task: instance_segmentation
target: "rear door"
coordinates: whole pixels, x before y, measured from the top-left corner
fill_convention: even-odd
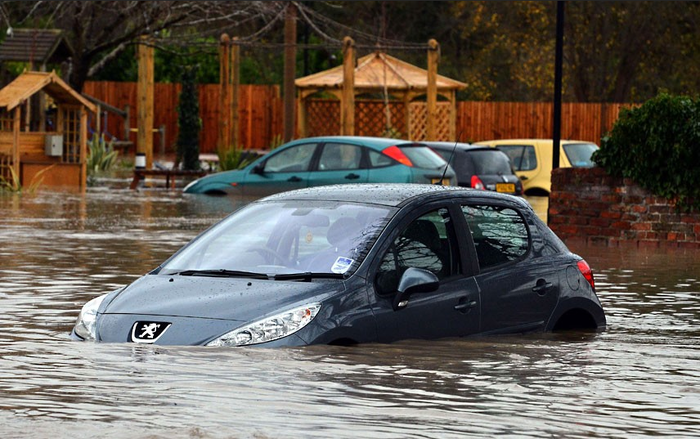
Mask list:
[[[512,207],[484,204],[463,205],[461,209],[469,226],[476,250],[480,273],[475,278],[481,290],[481,331],[488,333],[503,333],[524,332],[543,329],[557,303],[559,296],[559,278],[558,269],[555,265],[545,263],[541,257],[533,257],[531,247],[533,228],[532,233],[523,215]]]
[[[322,145],[317,163],[313,170],[309,173],[309,186],[316,186],[336,184],[355,183],[367,183],[369,171],[365,165],[366,161],[364,157],[364,147],[352,144],[331,142]]]

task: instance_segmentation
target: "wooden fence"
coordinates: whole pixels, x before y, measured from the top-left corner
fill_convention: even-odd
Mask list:
[[[468,102],[457,102],[456,132],[460,141],[467,142],[508,138],[550,138],[552,131],[552,103]],[[243,149],[267,150],[283,133],[283,105],[278,86],[243,85],[240,90],[239,113],[239,136]],[[566,103],[562,107],[562,138],[590,141],[599,144],[601,138],[613,125],[624,104]],[[177,108],[180,84],[159,84],[155,86],[155,105],[154,128],[165,126],[165,152],[174,152],[177,135]],[[200,114],[202,119],[202,129],[200,141],[201,153],[215,153],[218,125],[219,86],[215,84],[199,85]],[[136,83],[108,82],[87,82],[83,92],[122,110],[126,105],[130,106],[130,126],[136,128]],[[123,120],[118,116],[110,114],[102,130],[121,139],[123,131]],[[331,114],[339,113],[337,101],[324,101],[324,112]],[[362,106],[376,106],[376,102],[356,101],[357,112],[366,113]],[[326,126],[323,134],[334,134],[326,132],[331,126]],[[359,133],[366,132],[360,127],[356,127]],[[137,137],[132,133],[130,140],[135,141]],[[154,144],[159,145],[161,139],[155,139]],[[91,119],[91,126],[95,127],[95,121]]]

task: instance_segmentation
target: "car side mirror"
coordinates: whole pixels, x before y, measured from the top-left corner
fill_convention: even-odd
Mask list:
[[[424,293],[436,291],[439,286],[439,280],[435,274],[425,269],[410,267],[403,274],[400,279],[398,289],[392,304],[394,310],[397,311],[404,308],[408,305],[408,300],[411,295],[415,293]]]
[[[261,163],[253,167],[251,171],[254,175],[255,174],[261,175],[264,174],[264,165],[265,164]]]

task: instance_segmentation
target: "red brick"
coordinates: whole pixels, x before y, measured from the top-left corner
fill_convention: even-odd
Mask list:
[[[628,221],[616,221],[611,224],[610,227],[619,230],[630,230],[631,228],[631,223]]]
[[[635,205],[631,206],[631,211],[637,213],[645,213],[648,211],[648,207],[644,205]]]
[[[623,216],[621,212],[613,212],[605,210],[600,213],[601,218],[618,219],[619,219]]]
[[[637,223],[631,224],[631,229],[633,230],[637,230],[641,231],[643,230],[647,230],[647,231],[652,229],[652,227],[651,223],[647,222],[639,222],[641,223]]]
[[[637,245],[641,248],[658,248],[659,246],[659,241],[653,240],[639,240]]]

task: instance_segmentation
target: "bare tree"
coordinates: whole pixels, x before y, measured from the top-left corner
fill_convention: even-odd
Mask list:
[[[110,61],[141,36],[157,36],[162,32],[167,32],[183,45],[195,38],[230,32],[237,27],[253,21],[268,21],[278,13],[281,5],[276,2],[184,1],[6,1],[0,4],[5,20],[9,21],[8,25],[18,27],[52,27],[64,30],[72,51],[69,83],[78,90],[82,90],[84,83]]]

